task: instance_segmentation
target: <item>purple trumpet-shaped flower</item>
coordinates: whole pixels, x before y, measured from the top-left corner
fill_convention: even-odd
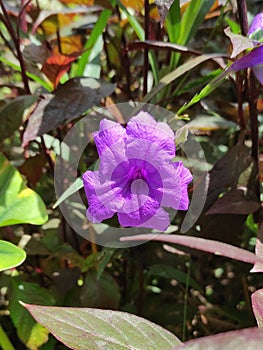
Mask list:
[[[230,70],[236,72],[243,69],[252,68],[254,74],[261,84],[263,84],[263,45],[258,45],[260,46],[255,47],[251,52],[244,56],[239,59],[230,66]],[[248,33],[249,36],[258,31],[263,31],[263,13],[259,13],[259,14],[255,16],[250,26]],[[255,46],[256,45],[260,44],[260,42],[255,42]]]
[[[83,174],[84,187],[88,202],[87,218],[94,223],[99,223],[117,213],[119,222],[124,227],[137,227],[152,228],[162,231],[166,229],[170,223],[169,213],[162,208],[169,207],[180,210],[188,210],[189,202],[187,189],[188,185],[192,180],[192,176],[189,170],[185,168],[182,162],[172,162],[175,155],[174,133],[165,122],[156,122],[152,116],[145,112],[141,112],[129,120],[126,128],[115,122],[105,119],[100,122],[100,130],[93,134],[100,160],[98,171],[88,171]]]

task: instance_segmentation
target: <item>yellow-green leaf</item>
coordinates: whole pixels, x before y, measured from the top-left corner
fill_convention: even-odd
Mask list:
[[[0,154],[0,226],[15,225],[13,224],[26,223],[40,225],[44,224],[48,218],[45,205],[39,195],[31,189],[26,186],[21,175],[11,163],[7,160],[3,154]]]

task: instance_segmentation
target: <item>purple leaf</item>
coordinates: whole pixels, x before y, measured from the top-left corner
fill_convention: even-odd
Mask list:
[[[260,289],[253,293],[251,297],[253,311],[259,327],[262,328],[263,326],[263,289]]]
[[[259,229],[257,238],[255,251],[257,256],[262,257],[263,257],[263,223],[262,222],[259,226]],[[251,271],[252,272],[263,272],[263,264],[259,262],[256,262]]]
[[[36,139],[37,137],[66,124],[71,121],[79,117],[90,108],[100,103],[101,99],[109,95],[114,91],[115,87],[114,85],[103,81],[91,78],[75,78],[68,80],[64,85],[59,85],[54,94],[45,94],[39,102],[37,106],[31,115],[23,137],[23,146],[25,146],[31,141]]]
[[[75,350],[99,350],[103,349],[112,350],[139,350],[143,349],[160,350],[169,350],[173,346],[180,343],[176,336],[165,329],[142,318],[125,312],[87,308],[59,307],[53,307],[25,304],[23,305],[39,323],[46,327],[55,337],[68,347]]]
[[[223,256],[248,263],[253,264],[257,262],[263,264],[263,258],[258,257],[254,253],[222,242],[195,237],[183,235],[169,235],[163,234],[159,235],[153,234],[145,234],[143,235],[137,235],[129,237],[121,237],[120,240],[123,241],[130,241],[134,240],[138,241],[152,240],[171,243],[178,244],[185,246],[214,254]]]
[[[171,350],[233,350],[239,350],[243,348],[246,350],[254,350],[261,349],[263,342],[263,334],[262,330],[255,327],[256,328],[250,328],[222,333],[193,340],[191,340],[181,345],[172,348]]]
[[[242,214],[247,215],[254,212],[260,208],[260,203],[250,199],[247,197],[242,189],[233,189],[228,192],[222,197],[217,199],[210,209],[206,213],[206,215],[217,214],[235,214],[239,215]]]

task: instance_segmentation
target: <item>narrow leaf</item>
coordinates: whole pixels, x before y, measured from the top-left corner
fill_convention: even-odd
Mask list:
[[[53,210],[54,209],[58,206],[65,200],[73,194],[82,188],[84,187],[83,182],[81,176],[74,181],[60,197],[53,206]]]
[[[263,258],[257,256],[253,253],[249,251],[227,244],[222,242],[195,237],[183,235],[170,235],[162,234],[158,235],[154,234],[145,234],[143,235],[138,235],[127,237],[121,237],[120,240],[123,241],[145,241],[152,240],[171,243],[177,244],[200,250],[205,252],[214,253],[212,254],[223,256],[244,262],[253,264],[257,262],[263,263]]]
[[[179,77],[188,72],[195,67],[204,62],[208,60],[213,59],[220,57],[222,57],[222,54],[214,54],[206,55],[206,54],[194,58],[181,65],[173,71],[162,78],[161,78],[159,82],[149,93],[145,95],[142,101],[146,103],[147,102],[151,100],[155,95],[165,87],[174,81]]]
[[[84,73],[86,64],[89,62],[89,58],[92,52],[92,48],[95,44],[99,37],[103,32],[111,15],[112,11],[108,9],[104,9],[100,15],[100,16],[93,29],[90,36],[85,45],[84,49],[86,49],[86,52],[84,52],[79,60],[78,65],[77,75],[81,77]]]
[[[112,350],[144,350],[148,349],[155,350],[167,350],[180,342],[173,334],[162,328],[140,317],[123,312],[118,311],[82,308],[56,307],[48,307],[35,305],[23,304],[37,321],[44,326],[58,339],[71,349],[78,350],[99,350],[103,349]]]

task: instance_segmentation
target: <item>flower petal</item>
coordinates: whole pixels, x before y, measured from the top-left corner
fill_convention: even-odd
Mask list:
[[[128,135],[134,138],[142,139],[146,139],[159,145],[159,147],[167,152],[171,156],[175,157],[175,149],[174,134],[172,130],[166,123],[162,122],[157,122],[151,115],[146,112],[142,111],[132,118],[129,121],[126,128],[127,135]]]
[[[145,139],[133,138],[135,139],[128,139],[126,142],[126,155],[128,159],[139,159],[145,161],[149,163],[155,168],[168,161],[172,159],[171,155],[168,154],[166,150],[160,148],[159,143],[155,142]]]
[[[88,220],[94,223],[98,223],[104,220],[113,216],[115,212],[110,209],[104,205],[105,201],[100,199],[100,193],[97,193],[98,187],[102,192],[101,185],[99,179],[98,172],[87,171],[83,174],[82,178],[83,180],[85,193],[88,200],[89,207],[86,213]],[[109,186],[108,183],[105,189],[106,191]]]
[[[263,45],[259,46],[254,49],[246,55],[235,61],[228,69],[231,71],[237,72],[237,71],[249,68],[249,67],[253,67],[255,66],[263,63]]]
[[[261,29],[262,31],[263,29],[263,13],[260,13],[256,15],[253,20],[250,26],[249,30],[247,34],[249,35],[256,31]]]
[[[159,208],[159,203],[151,198],[149,196],[146,200],[144,197],[144,203],[139,209],[132,212],[118,212],[118,218],[121,225],[125,227],[129,226],[134,227],[139,227],[152,228],[163,231],[169,226],[170,222],[168,213],[161,208]]]
[[[103,119],[100,123],[100,130],[98,131],[93,133],[94,140],[100,157],[105,150],[105,149],[112,146],[112,145],[125,139],[126,137],[126,132],[125,128],[120,125],[120,124],[113,121],[107,119]]]

